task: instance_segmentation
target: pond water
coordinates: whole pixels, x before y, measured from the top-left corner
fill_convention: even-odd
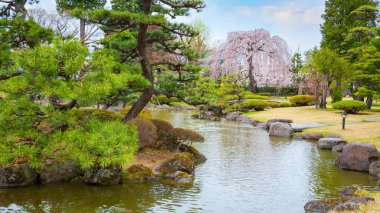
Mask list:
[[[355,184],[370,188],[375,188],[377,179],[365,173],[342,171],[332,165],[337,154],[330,151],[319,150],[314,143],[301,140],[289,140],[269,137],[267,132],[249,125],[232,122],[213,122],[190,119],[193,112],[153,111],[155,117],[169,121],[176,127],[188,128],[201,132],[206,138],[206,142],[194,146],[209,158],[207,162],[196,169],[196,179],[193,187],[181,188],[160,184],[126,184],[108,187],[63,184],[50,186],[35,186],[13,189],[0,189],[0,212],[139,212],[240,212],[304,212],[303,207],[306,202],[313,199],[337,196],[343,187]]]

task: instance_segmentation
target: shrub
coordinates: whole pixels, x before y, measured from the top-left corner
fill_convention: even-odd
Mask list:
[[[188,104],[183,102],[172,102],[168,105],[175,107],[186,107],[184,108],[189,107],[187,108],[192,107]]]
[[[169,100],[169,102],[180,102],[178,98],[174,97],[171,97]]]
[[[162,95],[158,95],[157,98],[159,102],[159,104],[169,104],[170,103],[170,99],[168,98],[166,97],[168,96]]]
[[[239,108],[239,104],[237,103],[235,103],[231,106],[233,110],[235,110]]]
[[[180,144],[186,144],[191,146],[192,143],[196,142],[200,143],[205,141],[204,137],[202,135],[195,131],[181,128],[174,128],[172,131],[173,135],[176,139],[176,143],[177,141],[178,145]]]
[[[279,104],[279,106],[280,108],[291,107],[291,104],[287,102],[283,102]]]
[[[151,121],[143,119],[134,119],[133,122],[133,124],[137,127],[139,144],[138,144],[139,149],[142,149],[146,147],[153,146],[155,145],[158,138],[157,133],[157,129],[155,125]]]
[[[337,102],[342,101],[343,97],[343,93],[341,88],[339,87],[337,87],[337,89],[336,87],[332,93],[332,103],[333,103]]]
[[[158,147],[166,149],[171,149],[174,147],[175,139],[173,135],[172,131],[174,127],[169,123],[165,121],[157,119],[152,119],[151,122],[156,126],[157,130],[157,134],[158,140],[157,139],[156,147]]]
[[[60,160],[71,159],[83,169],[88,169],[97,164],[101,165],[102,167],[117,166],[124,166],[133,158],[134,154],[138,147],[137,143],[138,139],[136,128],[134,125],[127,125],[119,121],[104,121],[96,119],[89,119],[81,126],[72,127],[63,132],[61,131],[56,131],[49,140],[49,145],[42,152],[45,158],[50,159],[56,159]]]
[[[246,99],[253,99],[264,100],[268,100],[271,98],[267,96],[264,96],[252,93],[253,92],[247,92],[245,93],[243,98]]]
[[[279,108],[280,106],[280,104],[275,102],[267,102],[267,106],[273,108]]]
[[[138,118],[143,119],[152,119],[152,115],[150,111],[146,109],[144,109],[139,113]],[[130,110],[131,110],[132,106],[127,106],[129,107],[122,108],[120,112],[122,113],[120,114],[127,115]]]
[[[343,110],[347,113],[354,114],[358,113],[358,112],[363,110],[366,109],[366,105],[364,102],[353,100],[347,100],[343,101],[340,101],[333,104],[332,105],[334,109],[338,109]]]
[[[290,103],[295,106],[307,106],[311,104],[313,101],[314,103],[315,98],[313,96],[309,95],[296,95],[298,96],[294,96],[289,99]]]
[[[124,117],[121,113],[113,111],[103,110],[96,110],[90,115],[98,119],[105,121],[109,121],[122,120]]]
[[[268,108],[268,102],[267,102],[260,100],[247,100],[242,103],[242,108],[245,109],[249,109],[247,110],[253,109],[257,111],[263,111],[267,106]]]

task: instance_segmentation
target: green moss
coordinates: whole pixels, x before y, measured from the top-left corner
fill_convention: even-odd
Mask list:
[[[123,180],[127,181],[136,182],[145,182],[150,180],[154,178],[154,175],[151,169],[148,168],[143,165],[139,164],[140,165],[133,165],[127,169],[127,170],[122,176]]]

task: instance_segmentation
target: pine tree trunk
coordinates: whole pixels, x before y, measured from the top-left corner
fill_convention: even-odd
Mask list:
[[[85,30],[86,24],[84,19],[80,19],[80,42],[83,46],[85,43]]]
[[[154,93],[154,86],[153,88],[154,81],[148,54],[147,49],[147,36],[148,24],[140,24],[139,29],[137,40],[137,48],[140,60],[140,62],[144,77],[152,84],[150,86],[144,89],[143,94],[139,98],[133,105],[131,109],[125,117],[124,122],[126,123],[133,119],[137,117],[140,112],[141,112],[151,99]],[[151,12],[152,0],[145,0],[142,2],[143,6],[143,10],[146,15],[150,14]]]
[[[367,110],[371,110],[373,101],[373,98],[369,97],[367,97],[366,101],[367,107],[366,108]]]

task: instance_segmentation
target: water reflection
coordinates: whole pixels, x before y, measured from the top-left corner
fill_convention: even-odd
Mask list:
[[[43,212],[190,212],[303,212],[303,206],[309,199],[337,196],[342,187],[355,184],[371,187],[376,186],[376,179],[365,173],[343,171],[335,168],[333,162],[338,154],[327,151],[323,151],[316,148],[315,144],[301,140],[290,140],[279,138],[270,138],[267,132],[249,125],[232,122],[211,122],[191,119],[190,116],[195,112],[174,112],[154,111],[154,115],[158,118],[168,120],[176,127],[189,128],[200,132],[206,137],[206,142],[195,146],[209,158],[206,163],[197,168],[195,184],[189,188],[178,188],[160,184],[127,184],[109,187],[100,187],[77,185],[36,186],[16,189],[0,189],[0,211]]]

